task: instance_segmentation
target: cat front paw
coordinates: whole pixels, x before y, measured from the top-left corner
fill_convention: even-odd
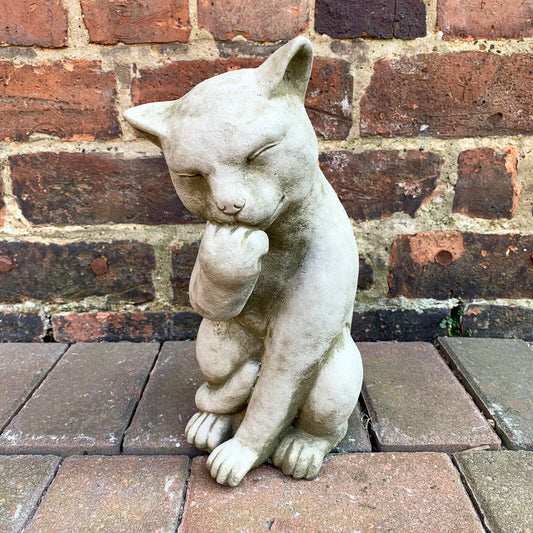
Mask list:
[[[185,429],[185,435],[188,443],[201,450],[206,450],[210,452],[222,443],[231,437],[233,429],[233,416],[209,413],[200,411],[191,417]]]
[[[242,480],[249,470],[256,466],[259,458],[259,453],[244,445],[236,439],[232,438],[218,446],[210,455],[207,461],[207,467],[210,471],[212,477],[220,484],[225,484],[233,487],[238,485]]]

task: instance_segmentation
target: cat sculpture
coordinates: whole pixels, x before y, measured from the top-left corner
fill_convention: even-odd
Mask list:
[[[191,306],[203,316],[196,340],[196,356],[205,381],[194,398],[198,410],[185,427],[187,442],[210,453],[206,464],[216,482],[236,487],[249,470],[269,460],[289,476],[311,479],[317,476],[326,454],[342,439],[362,386],[361,356],[350,334],[358,274],[358,252],[351,224],[337,196],[319,168],[317,138],[303,105],[314,56],[309,40],[299,36],[277,50],[257,68],[231,71],[203,81],[178,100],[144,104],[125,111],[125,119],[162,149],[178,196],[190,212],[208,220],[190,280]]]

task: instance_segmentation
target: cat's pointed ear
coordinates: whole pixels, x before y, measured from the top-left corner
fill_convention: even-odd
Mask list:
[[[260,85],[266,90],[266,93],[269,98],[286,94],[297,94],[303,102],[311,72],[313,57],[313,51],[311,43],[307,38],[299,36],[295,38],[272,54],[261,66],[257,68],[257,74]]]
[[[157,102],[140,105],[129,109],[124,112],[124,116],[128,123],[141,132],[146,137],[160,148],[162,148],[161,143],[161,139],[166,135],[167,127],[174,103],[174,101],[166,101],[164,102]]]

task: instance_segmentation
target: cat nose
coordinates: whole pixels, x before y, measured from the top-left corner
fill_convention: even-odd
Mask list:
[[[231,215],[236,214],[242,210],[245,205],[245,199],[240,199],[233,202],[217,202],[217,206],[223,213]]]

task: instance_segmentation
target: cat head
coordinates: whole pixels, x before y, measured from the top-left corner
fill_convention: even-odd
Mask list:
[[[317,175],[318,148],[314,131],[307,116],[303,103],[312,65],[312,46],[306,38],[298,37],[280,48],[258,68],[230,71],[202,82],[179,100],[145,104],[126,110],[125,119],[163,150],[178,196],[189,210],[200,217],[222,224],[237,223],[265,229],[290,205],[302,200],[309,192]]]

